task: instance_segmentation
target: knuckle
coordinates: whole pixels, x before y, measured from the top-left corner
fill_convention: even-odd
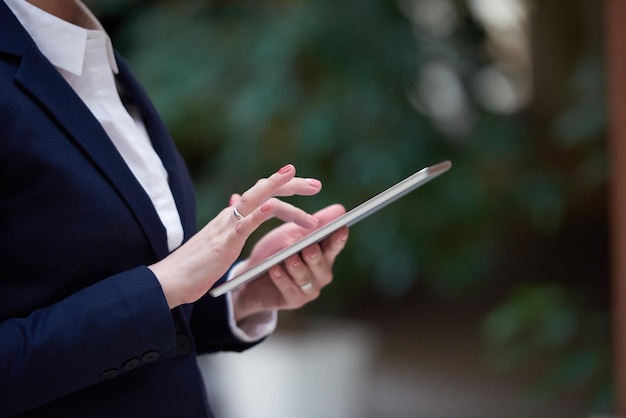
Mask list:
[[[249,201],[249,196],[247,192],[246,192],[239,198],[239,202],[237,202],[244,205],[247,204]]]
[[[326,274],[321,274],[319,277],[319,283],[325,286],[332,282],[333,278],[333,277],[332,273],[324,273]]]
[[[244,222],[236,222],[233,228],[233,233],[237,236],[246,236],[247,234],[247,230],[244,225]]]
[[[293,301],[298,301],[299,299],[298,289],[290,287],[286,289],[285,288],[284,292],[286,299]],[[295,305],[299,302],[294,302]]]

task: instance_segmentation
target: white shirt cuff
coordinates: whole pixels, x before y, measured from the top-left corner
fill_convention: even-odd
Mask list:
[[[228,319],[230,328],[233,334],[243,342],[255,342],[272,334],[277,325],[277,310],[262,312],[252,315],[237,323],[234,316],[234,309],[231,292],[226,293],[228,309]],[[234,266],[230,271],[227,278],[228,281],[237,274],[235,273],[245,265],[245,260]]]

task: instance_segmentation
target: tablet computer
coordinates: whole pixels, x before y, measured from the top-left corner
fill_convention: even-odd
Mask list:
[[[445,161],[438,164],[426,167],[392,186],[332,221],[314,231],[247,270],[210,290],[210,295],[214,297],[220,296],[231,290],[260,276],[273,266],[281,263],[291,256],[301,251],[308,246],[322,240],[344,226],[351,226],[381,209],[389,204],[442,174],[450,169],[451,161]]]

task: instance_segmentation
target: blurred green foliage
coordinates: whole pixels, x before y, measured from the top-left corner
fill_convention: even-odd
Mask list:
[[[612,393],[610,352],[607,342],[610,337],[608,311],[590,308],[587,296],[578,292],[573,292],[551,284],[519,286],[508,301],[488,315],[484,327],[487,345],[486,358],[493,369],[503,372],[518,372],[522,370],[532,378],[528,390],[536,400],[546,399],[564,390],[577,390],[590,394],[590,409],[597,411],[609,411],[611,405]]]
[[[319,178],[324,182],[323,193],[312,199],[291,199],[310,211],[336,201],[350,208],[422,167],[447,159],[453,160],[453,171],[353,230],[351,242],[337,267],[343,280],[334,292],[373,285],[390,294],[402,294],[411,288],[418,277],[431,278],[434,289],[459,294],[483,276],[494,241],[492,222],[501,215],[502,195],[510,193],[506,178],[515,175],[515,163],[526,146],[518,124],[511,118],[483,114],[468,138],[460,142],[439,132],[427,117],[417,112],[408,99],[421,61],[435,58],[425,51],[445,52],[451,63],[467,74],[480,65],[480,44],[470,42],[481,34],[470,22],[446,48],[422,47],[394,1],[295,1],[155,2],[153,6],[133,10],[116,32],[116,40],[150,93],[192,169],[198,188],[202,224],[224,206],[232,192],[245,190],[259,177],[266,176],[288,161],[295,164],[301,175]],[[463,40],[463,50],[454,49],[457,40]]]
[[[369,288],[389,297],[401,297],[417,287],[444,298],[460,298],[496,283],[500,257],[520,229],[541,236],[554,236],[579,218],[604,218],[607,175],[603,63],[601,43],[600,3],[587,0],[532,2],[531,45],[536,49],[532,73],[534,93],[526,107],[500,114],[482,103],[476,91],[476,80],[481,71],[495,63],[486,28],[476,19],[466,1],[390,0],[155,0],[151,2],[95,0],[91,4],[149,92],[188,163],[197,186],[202,224],[227,204],[231,192],[240,192],[288,162],[295,164],[300,175],[320,178],[325,186],[317,197],[288,199],[311,212],[336,201],[350,208],[422,167],[450,158],[453,170],[354,228],[336,271],[338,278],[320,302],[339,308]],[[538,285],[515,286],[485,323],[488,346],[498,349],[500,363],[521,367],[540,353],[569,352],[550,373],[556,373],[555,386],[596,382],[601,374],[607,382],[607,333],[598,333],[581,346],[571,342],[596,326],[583,318],[562,277],[541,277]],[[448,24],[446,31],[415,23],[424,15],[422,6],[432,6]],[[453,116],[440,118],[445,109]]]

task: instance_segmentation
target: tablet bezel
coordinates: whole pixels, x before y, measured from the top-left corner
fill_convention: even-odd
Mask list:
[[[392,186],[337,218],[269,257],[247,270],[227,281],[220,284],[209,291],[211,296],[218,297],[260,276],[266,272],[273,266],[281,263],[291,256],[300,252],[310,245],[322,240],[344,226],[351,226],[440,175],[449,170],[451,166],[451,161],[444,161],[440,163],[426,167]]]

